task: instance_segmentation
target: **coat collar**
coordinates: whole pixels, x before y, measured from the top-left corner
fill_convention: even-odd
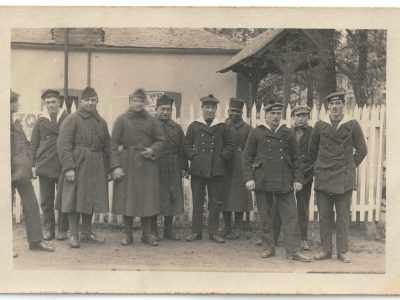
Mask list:
[[[209,127],[223,123],[225,122],[216,118],[215,117]],[[206,121],[204,120],[203,116],[200,116],[199,118],[194,121],[197,122],[207,125],[205,126],[208,126]]]
[[[336,131],[339,130],[340,126],[354,119],[349,116],[350,115],[344,114],[342,119],[339,123],[337,127]],[[322,121],[331,125],[332,128],[333,127],[328,113],[327,115],[321,118],[320,121]]]
[[[47,118],[50,122],[51,120],[51,118],[49,113],[48,110],[44,110],[43,113],[42,113],[37,117],[40,118]],[[65,111],[60,109],[58,113],[56,118],[56,122],[58,122]]]
[[[242,119],[237,123],[232,123],[230,119],[228,117],[225,122],[227,122],[225,123],[231,126],[233,126],[237,128],[241,127],[244,123],[243,119]]]
[[[278,126],[275,131],[271,129],[269,125],[264,121],[266,120],[260,120],[259,125],[258,123],[257,127],[263,126],[275,133],[279,130],[280,127],[284,125],[280,120],[280,122]]]
[[[172,120],[171,119],[166,122],[164,122],[160,120],[160,123],[164,125],[166,125],[170,127],[177,127],[178,124]]]
[[[79,115],[83,118],[86,119],[92,117],[98,121],[99,123],[101,119],[101,118],[97,111],[97,110],[92,111],[94,112],[90,112],[90,113],[84,110],[80,109],[81,110],[78,110]]]

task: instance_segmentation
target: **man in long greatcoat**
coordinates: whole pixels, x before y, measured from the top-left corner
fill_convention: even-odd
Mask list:
[[[229,239],[237,239],[240,237],[243,224],[243,216],[244,212],[250,212],[253,208],[251,194],[252,193],[245,188],[241,162],[244,148],[247,138],[252,129],[250,125],[244,122],[242,118],[244,100],[235,98],[231,98],[229,104],[229,117],[226,121],[226,124],[230,127],[235,143],[236,147],[233,158],[227,161],[226,172],[226,189],[224,203],[224,211],[223,213],[225,226],[222,235]],[[231,223],[232,221],[232,212],[235,212],[235,224],[232,231]]]
[[[298,191],[302,189],[303,176],[301,170],[302,164],[300,156],[293,133],[281,122],[283,104],[272,101],[264,107],[265,113],[265,122],[260,123],[250,134],[246,143],[243,160],[243,171],[247,189],[255,191],[257,204],[261,223],[262,239],[264,250],[261,256],[263,258],[268,258],[275,255],[275,244],[272,223],[272,208],[275,196],[283,226],[287,259],[305,262],[310,262],[309,258],[300,252],[300,239],[299,226],[294,191]]]
[[[55,213],[54,208],[55,192],[58,182],[60,176],[61,168],[57,151],[57,142],[59,134],[59,130],[60,126],[67,116],[66,112],[60,109],[60,105],[59,92],[54,90],[48,89],[42,95],[43,105],[45,109],[42,115],[40,115],[33,129],[31,139],[31,156],[33,160],[34,173],[39,177],[41,206],[43,214],[43,219],[45,227],[45,231],[43,237],[44,240],[52,240],[55,236]],[[68,217],[66,213],[58,212],[58,225],[57,240],[66,240],[68,228]]]
[[[19,108],[19,94],[18,94],[10,90],[10,110],[11,116],[10,120],[11,166],[12,190],[13,192],[17,190],[21,198],[24,220],[27,234],[27,238],[30,250],[54,251],[54,247],[48,245],[42,241],[43,235],[40,220],[40,215],[38,203],[31,181],[33,176],[32,171],[32,162],[29,151],[29,143],[19,119],[15,117],[15,113],[17,113]],[[16,257],[18,253],[14,252],[14,257]]]
[[[80,247],[80,242],[104,243],[105,239],[92,232],[91,224],[93,213],[108,213],[108,182],[110,151],[110,137],[106,121],[97,113],[98,96],[94,88],[88,87],[82,93],[79,108],[76,112],[67,117],[61,126],[57,147],[62,168],[56,199],[56,208],[68,214],[70,233],[71,231],[70,247],[75,248]],[[82,217],[82,225],[80,239],[78,233],[78,228],[80,216]]]
[[[356,173],[356,169],[364,159],[367,153],[367,148],[362,130],[359,124],[356,120],[351,118],[344,113],[345,103],[345,92],[335,92],[328,95],[325,100],[328,104],[329,116],[318,121],[315,125],[310,139],[309,148],[310,155],[315,164],[315,187],[318,208],[320,228],[320,234],[323,251],[314,257],[318,260],[328,259],[332,257],[332,234],[334,214],[333,208],[335,205],[336,215],[336,243],[337,259],[345,263],[352,262],[347,254],[348,248],[349,225],[350,219],[350,207],[353,190],[357,190]]]
[[[165,137],[165,144],[159,159],[160,171],[160,215],[164,216],[164,238],[172,240],[179,240],[180,238],[172,228],[173,217],[184,213],[184,203],[182,183],[182,179],[188,169],[188,163],[183,152],[183,146],[184,134],[181,126],[172,120],[171,120],[173,100],[164,94],[163,96],[158,99],[156,104],[157,116],[161,122]]]
[[[184,149],[186,157],[191,161],[189,172],[191,176],[191,184],[193,199],[192,233],[185,238],[186,241],[202,240],[202,230],[203,208],[205,196],[205,189],[207,186],[208,196],[208,208],[209,212],[208,223],[208,227],[209,239],[218,243],[224,243],[225,241],[219,234],[219,202],[223,202],[223,196],[226,171],[226,161],[232,157],[235,149],[235,145],[230,128],[224,121],[214,118],[219,100],[212,95],[208,95],[200,99],[201,102],[202,116],[190,124],[187,130],[184,143]]]
[[[129,245],[133,243],[132,228],[134,216],[140,217],[142,226],[142,234],[141,241],[149,245],[156,246],[158,245],[155,235],[153,231],[156,226],[157,216],[160,212],[160,186],[159,182],[160,178],[159,166],[157,161],[162,151],[164,140],[164,135],[159,121],[147,113],[144,108],[145,100],[145,94],[143,90],[139,89],[129,96],[129,108],[127,112],[119,116],[116,121],[113,128],[111,140],[111,163],[112,175],[114,180],[113,201],[113,206],[112,210],[114,214],[124,215],[124,237],[121,242],[122,245]]]
[[[295,136],[296,140],[302,159],[303,165],[302,170],[304,181],[303,187],[300,191],[296,192],[297,206],[298,216],[300,228],[301,243],[301,247],[304,251],[310,249],[308,242],[308,231],[309,207],[313,177],[314,163],[309,154],[308,150],[308,146],[311,134],[313,128],[308,124],[311,110],[307,105],[298,105],[293,110],[291,114],[294,124],[290,129]],[[281,227],[281,220],[276,204],[274,207],[273,222],[275,241],[277,242],[279,238]]]

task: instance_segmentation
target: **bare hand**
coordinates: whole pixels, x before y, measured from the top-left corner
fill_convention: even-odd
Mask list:
[[[68,170],[65,172],[65,176],[68,181],[73,182],[74,182],[75,178],[75,170],[73,169],[69,169],[71,170]]]
[[[246,188],[250,191],[254,191],[255,189],[255,182],[254,180],[251,180],[247,181],[245,185],[246,185]]]
[[[112,177],[114,180],[118,180],[122,178],[124,175],[123,169],[120,167],[115,168],[112,172]]]
[[[141,154],[143,157],[148,158],[153,160],[155,159],[154,156],[154,151],[150,148],[145,148],[145,149]]]
[[[294,190],[297,192],[301,191],[303,187],[303,185],[301,183],[295,182],[294,181],[293,186]]]

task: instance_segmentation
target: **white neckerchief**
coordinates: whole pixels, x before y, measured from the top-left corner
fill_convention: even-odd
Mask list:
[[[341,120],[338,124],[336,131],[338,130],[340,126],[354,119],[355,118],[351,118],[348,114],[344,114]],[[329,113],[322,118],[320,120],[329,124],[333,127]]]
[[[51,121],[51,118],[49,113],[47,109],[45,109],[39,116],[39,118],[42,117],[46,118]],[[60,109],[58,113],[56,118],[56,122],[58,122],[60,118],[64,111],[65,110]]]
[[[17,120],[19,119],[18,113],[12,113],[11,117],[12,115],[13,125],[16,121]]]
[[[222,123],[226,123],[222,120],[220,120],[216,118],[215,117],[209,127],[211,127],[218,124]],[[204,120],[203,116],[200,116],[199,118],[194,121],[201,123],[202,123],[208,126],[207,122]]]
[[[264,126],[269,129],[275,133],[276,133],[279,128],[283,125],[285,125],[281,122],[283,121],[280,121],[278,127],[277,126],[276,130],[274,130],[267,124],[265,120],[262,120],[257,126],[257,127],[262,126]]]

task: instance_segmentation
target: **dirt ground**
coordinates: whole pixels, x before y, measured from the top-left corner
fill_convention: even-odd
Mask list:
[[[137,224],[134,231],[134,244],[130,246],[121,246],[122,230],[121,225],[106,225],[102,224],[93,226],[94,232],[106,238],[106,244],[102,245],[86,244],[82,243],[80,249],[71,249],[68,245],[68,241],[51,241],[50,243],[56,247],[56,252],[52,253],[29,251],[27,246],[25,229],[23,225],[14,225],[13,233],[14,241],[14,248],[20,256],[14,259],[14,269],[19,270],[147,270],[169,271],[178,270],[195,271],[280,272],[289,273],[293,272],[308,273],[385,273],[385,240],[370,240],[366,239],[361,225],[352,225],[350,232],[350,255],[353,261],[349,264],[344,264],[334,258],[326,261],[313,261],[309,263],[290,261],[285,258],[284,245],[279,245],[276,250],[276,256],[268,259],[260,258],[262,248],[255,245],[257,234],[253,223],[250,231],[245,231],[239,240],[233,241],[228,240],[223,244],[217,244],[208,240],[208,235],[204,228],[203,235],[203,240],[191,242],[162,240],[157,248],[140,243],[141,230]],[[310,224],[309,233],[309,239],[311,243],[311,251],[304,251],[311,256],[315,255],[319,249],[319,234],[318,224],[315,222]],[[182,236],[191,231],[189,226],[179,225],[178,233]]]

